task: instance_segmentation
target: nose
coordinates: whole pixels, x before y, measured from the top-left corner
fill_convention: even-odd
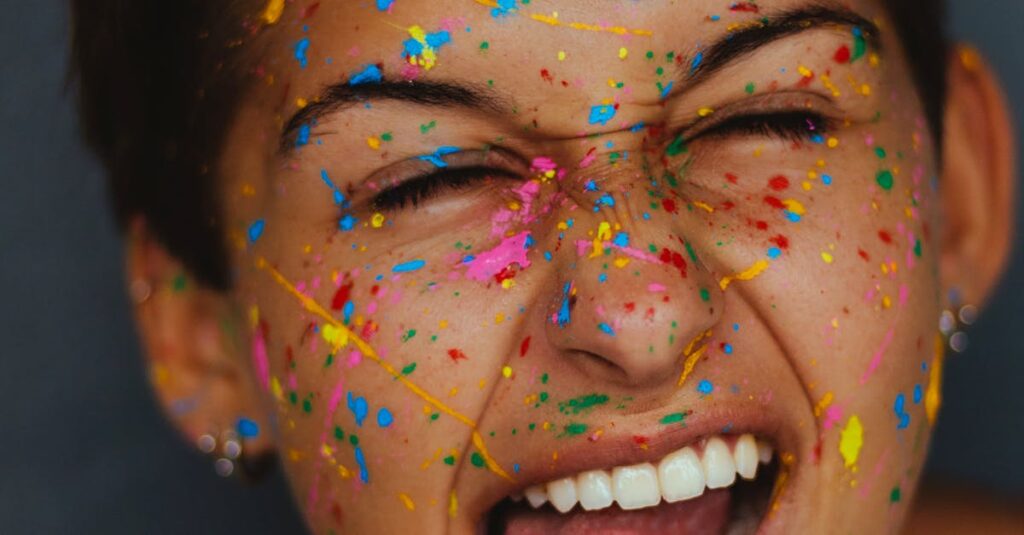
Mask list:
[[[634,387],[649,387],[680,381],[685,366],[694,366],[691,357],[698,354],[711,329],[722,318],[723,294],[713,276],[684,237],[668,233],[669,224],[650,221],[629,224],[633,228],[598,218],[592,221],[596,226],[588,240],[580,240],[559,252],[558,296],[553,300],[545,326],[547,339],[560,356],[594,379]],[[649,234],[655,241],[641,240]]]

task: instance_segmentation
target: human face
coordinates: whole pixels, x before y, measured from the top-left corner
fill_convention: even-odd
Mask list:
[[[277,423],[275,441],[299,505],[313,531],[323,533],[472,532],[485,524],[517,532],[719,532],[730,526],[770,533],[878,532],[898,530],[922,467],[937,406],[941,358],[936,328],[941,298],[936,261],[935,151],[908,70],[878,2],[847,1],[849,11],[817,8],[802,0],[574,3],[398,0],[394,2],[340,2],[267,14],[257,74],[226,147],[224,191],[238,280],[232,298],[248,312],[256,377]],[[546,488],[548,504],[536,509],[509,498]],[[611,481],[613,505],[586,513],[573,495],[593,509],[608,504],[595,481]],[[771,450],[771,463],[759,465],[757,455]]]

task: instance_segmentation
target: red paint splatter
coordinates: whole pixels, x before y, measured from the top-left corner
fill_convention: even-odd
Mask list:
[[[647,320],[653,320],[655,315],[655,311],[653,307],[649,307],[645,312],[644,319]]]
[[[670,213],[674,214],[678,214],[678,208],[675,201],[671,199],[666,198],[662,200],[662,205],[665,210]]]
[[[837,49],[834,55],[834,59],[837,63],[844,64],[850,61],[851,56],[851,52],[850,48],[846,45],[842,45],[839,49]]]
[[[764,197],[764,202],[770,206],[777,209],[784,209],[785,207],[784,203],[776,197],[769,195]]]
[[[315,2],[304,8],[300,13],[300,19],[306,19],[314,16],[320,6],[320,2]]]
[[[767,230],[768,228],[768,223],[762,220],[759,220],[755,222],[755,227],[759,230]]]
[[[735,12],[742,12],[759,13],[759,6],[751,2],[737,2],[730,6],[730,11]]]
[[[732,173],[727,173],[726,172],[725,177],[727,181],[733,184],[737,184],[738,182],[739,177],[736,175]]]
[[[514,278],[517,273],[516,266],[519,264],[509,264],[493,276],[496,282],[500,284],[505,280]]]
[[[813,448],[813,456],[812,454],[814,464],[819,464],[821,459],[823,444],[822,437],[819,437]]]
[[[732,210],[735,206],[735,203],[732,201],[726,201],[722,203],[721,208],[726,211]]]
[[[632,439],[633,439],[634,443],[638,445],[639,446],[646,446],[648,443],[648,438],[644,436],[640,435],[633,435]]]
[[[781,234],[776,236],[769,239],[769,241],[779,247],[779,249],[787,249],[789,245],[789,241],[787,237]]]
[[[452,361],[456,362],[460,360],[468,360],[468,358],[462,350],[456,348],[452,348],[447,351],[447,353],[452,360]]]
[[[663,263],[671,265],[678,269],[682,278],[687,278],[687,264],[681,253],[671,250],[667,248],[663,248],[660,254],[659,258]]]
[[[870,257],[868,253],[862,249],[858,248],[858,254],[862,259],[866,261],[870,261]]]
[[[531,341],[531,336],[527,336],[522,342],[520,346],[519,353],[521,358],[525,356],[529,349]]]
[[[893,241],[892,237],[890,233],[884,230],[880,230],[878,233],[878,237],[886,244],[891,244]]]
[[[626,312],[631,313],[635,311],[636,307],[636,306],[635,302],[628,302],[630,303],[625,303],[624,307],[626,311]]]
[[[331,304],[332,310],[340,310],[344,306],[345,302],[349,301],[352,288],[354,283],[350,282],[339,287],[332,299]]]
[[[545,81],[551,83],[553,83],[553,78],[551,74],[548,69],[544,68],[546,69],[541,69],[540,74],[541,78]]]
[[[782,191],[786,189],[791,185],[787,177],[781,175],[777,175],[769,180],[769,187],[776,191]]]

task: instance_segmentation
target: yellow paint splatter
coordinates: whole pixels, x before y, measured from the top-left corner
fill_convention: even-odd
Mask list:
[[[745,270],[733,275],[723,277],[720,281],[720,287],[723,291],[727,289],[733,280],[743,281],[751,280],[759,275],[769,267],[769,264],[767,260],[761,259]]]
[[[844,460],[845,467],[854,469],[860,453],[863,443],[863,428],[857,415],[852,415],[841,432],[840,439],[839,450]]]
[[[449,497],[449,502],[448,511],[449,517],[454,518],[456,517],[458,510],[458,500],[456,494],[454,490],[452,490]]]
[[[941,388],[943,367],[945,351],[945,343],[941,334],[937,334],[934,343],[934,354],[929,373],[929,383],[926,390],[925,399],[925,407],[927,419],[930,425],[934,425],[941,405]]]
[[[635,29],[631,29],[619,26],[609,26],[577,22],[564,22],[560,20],[557,11],[549,15],[545,15],[534,13],[524,14],[530,19],[539,22],[558,27],[566,27],[577,30],[624,35],[650,36],[654,34],[649,30]],[[498,3],[494,0],[473,0],[478,4],[492,8],[498,7]]]
[[[405,493],[399,493],[398,496],[401,501],[406,508],[410,511],[415,511],[415,504],[411,498]]]
[[[682,386],[693,370],[695,366],[707,348],[707,344],[703,344],[695,349],[694,348],[712,334],[712,330],[707,330],[700,334],[688,343],[683,352],[685,358],[683,369],[677,382],[677,387]]]
[[[261,19],[265,24],[270,25],[274,24],[281,18],[285,4],[285,0],[269,0],[261,15]]]

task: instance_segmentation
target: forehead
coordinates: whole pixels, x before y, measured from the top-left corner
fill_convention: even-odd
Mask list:
[[[372,64],[390,79],[462,75],[485,81],[498,77],[538,77],[541,64],[554,79],[578,85],[619,75],[624,77],[650,73],[635,61],[650,53],[675,52],[677,62],[698,60],[702,51],[737,31],[801,9],[828,8],[855,14],[876,21],[882,14],[873,1],[824,2],[809,0],[763,0],[756,2],[724,0],[652,1],[638,0],[575,0],[571,2],[524,0],[363,0],[312,4],[296,15],[281,17],[276,24],[270,56],[278,68],[288,71],[299,90],[325,76],[355,76]]]

